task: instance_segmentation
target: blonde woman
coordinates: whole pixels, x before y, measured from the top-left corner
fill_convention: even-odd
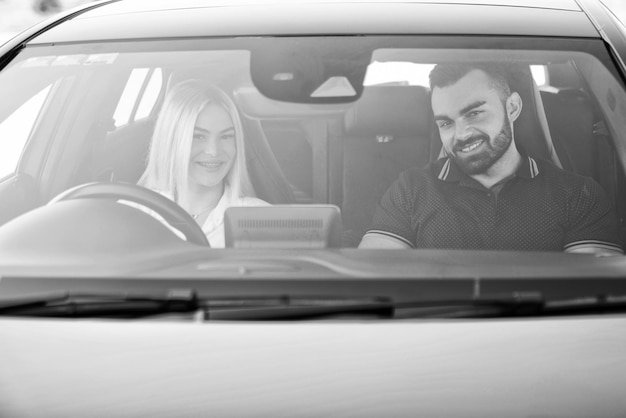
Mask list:
[[[188,80],[175,85],[167,95],[155,126],[148,157],[147,166],[138,184],[159,192],[173,200],[190,213],[202,228],[213,248],[224,248],[224,229],[223,218],[225,210],[232,206],[267,206],[267,202],[256,198],[247,172],[242,123],[236,106],[227,94],[215,87],[205,85],[196,80]]]

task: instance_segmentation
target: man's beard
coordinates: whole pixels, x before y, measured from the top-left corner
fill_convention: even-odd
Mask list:
[[[473,135],[464,141],[455,144],[452,151],[451,156],[458,166],[468,175],[477,175],[486,173],[505,153],[508,149],[512,141],[512,131],[507,117],[501,130],[495,137],[492,142],[487,134],[481,133]],[[484,143],[480,145],[484,149],[478,154],[465,156],[460,150],[468,144],[482,139]]]

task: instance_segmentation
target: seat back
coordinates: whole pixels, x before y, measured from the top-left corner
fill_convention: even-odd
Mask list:
[[[92,174],[90,180],[95,181],[111,182],[115,181],[120,182],[136,183],[145,169],[151,137],[155,123],[155,118],[147,118],[124,126],[108,133],[104,139],[94,144]]]
[[[602,116],[587,93],[582,88],[554,87],[545,87],[541,92],[555,146],[563,164],[563,168],[572,172],[593,178],[602,186],[617,211],[622,223],[621,233],[623,241],[626,242],[626,228],[624,221],[626,210],[626,199],[623,194],[625,178],[618,162],[617,154],[608,130]]]
[[[596,174],[595,160],[597,151],[594,136],[594,126],[596,122],[593,107],[585,92],[580,89],[564,88],[541,89],[541,95],[549,122],[550,129],[557,152],[561,160],[564,169],[595,178]]]
[[[246,145],[246,160],[250,179],[255,190],[257,197],[272,204],[289,204],[296,203],[294,192],[291,186],[287,180],[270,146],[260,121],[250,120],[242,116],[245,133]]]
[[[364,89],[362,96],[346,114],[343,156],[343,194],[342,211],[346,245],[355,246],[369,227],[377,204],[384,193],[401,172],[411,167],[422,166],[428,163],[430,155],[430,147],[434,124],[428,91],[424,86],[369,86]]]

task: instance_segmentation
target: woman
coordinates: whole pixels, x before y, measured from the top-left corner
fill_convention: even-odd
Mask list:
[[[191,214],[206,234],[212,248],[224,248],[224,229],[223,218],[225,210],[232,206],[264,206],[269,204],[256,198],[246,167],[243,127],[236,106],[226,93],[215,87],[207,86],[196,80],[188,80],[175,85],[167,95],[155,126],[145,171],[139,181],[139,185],[155,190],[172,199]]]

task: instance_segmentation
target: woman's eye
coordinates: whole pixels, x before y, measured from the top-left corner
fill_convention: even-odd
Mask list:
[[[225,134],[227,135],[222,135],[221,138],[223,140],[233,140],[235,138],[234,134]]]

